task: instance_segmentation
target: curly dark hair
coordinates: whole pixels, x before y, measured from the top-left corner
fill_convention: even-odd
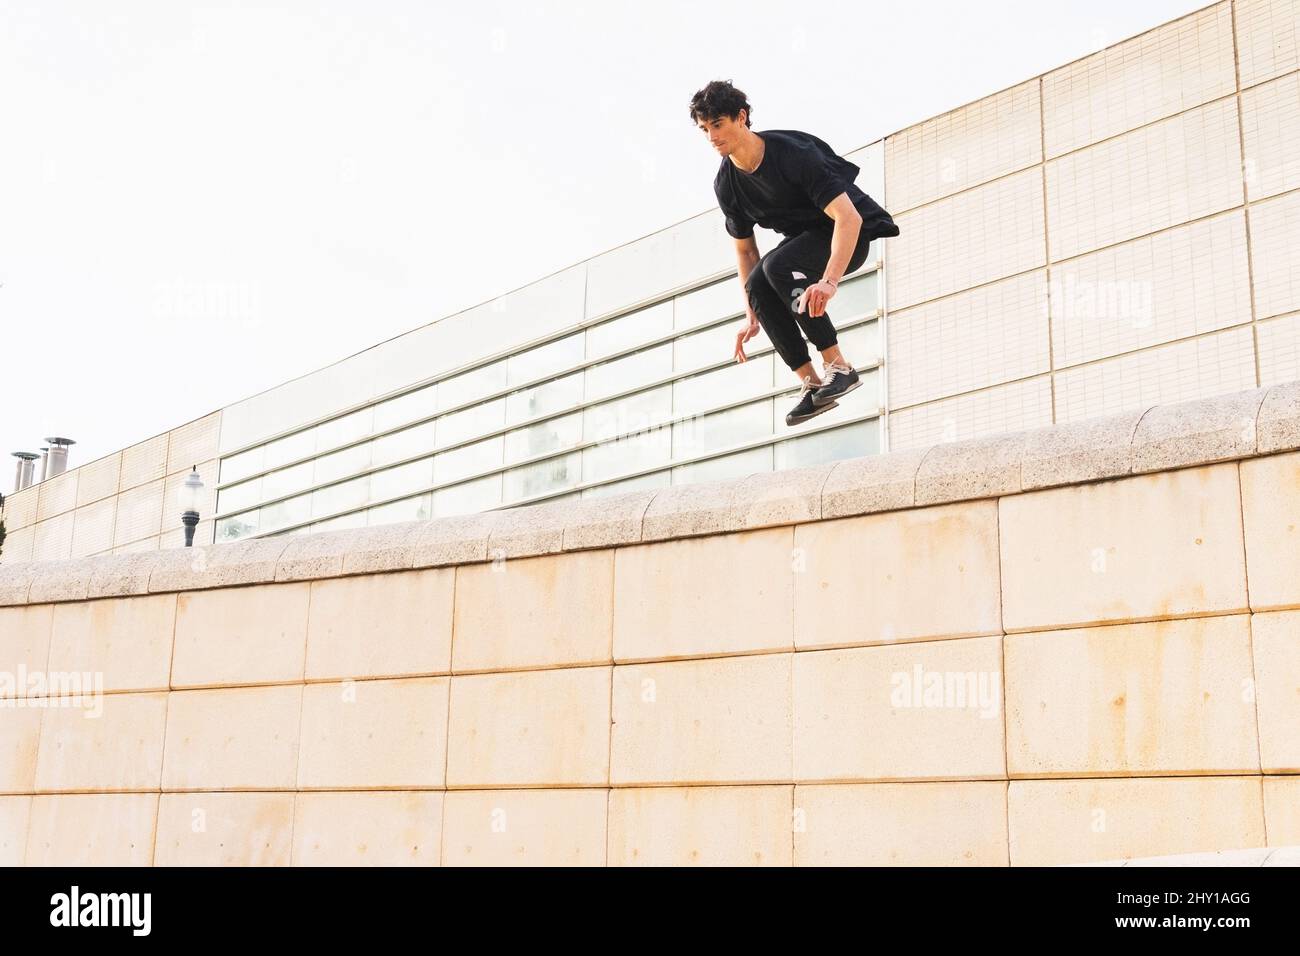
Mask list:
[[[693,95],[690,105],[690,114],[693,123],[698,125],[700,118],[707,122],[720,117],[737,118],[742,109],[746,111],[746,127],[752,127],[752,109],[744,92],[738,89],[728,80],[714,80]]]

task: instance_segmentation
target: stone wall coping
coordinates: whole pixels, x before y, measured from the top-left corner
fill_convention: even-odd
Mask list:
[[[1241,392],[1164,405],[1151,405],[1091,419],[731,479],[372,527],[243,540],[204,546],[50,561],[0,564],[0,606],[72,601],[440,567],[744,531],[1008,495],[1300,450],[1300,380]]]

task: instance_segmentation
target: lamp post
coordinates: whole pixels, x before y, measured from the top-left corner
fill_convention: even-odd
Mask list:
[[[198,477],[196,464],[192,470],[178,490],[178,499],[182,512],[182,518],[185,528],[185,547],[192,547],[195,528],[199,520],[199,512],[200,496],[203,490],[204,486],[199,476]]]

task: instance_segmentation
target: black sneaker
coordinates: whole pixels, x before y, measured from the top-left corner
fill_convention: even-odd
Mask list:
[[[837,402],[833,401],[819,405],[814,403],[813,397],[818,386],[813,384],[810,376],[805,376],[798,403],[786,414],[786,422],[788,426],[797,425],[837,406]]]
[[[824,368],[825,373],[822,385],[812,393],[812,401],[814,405],[820,406],[834,401],[857,388],[862,384],[858,371],[846,365],[829,364]]]

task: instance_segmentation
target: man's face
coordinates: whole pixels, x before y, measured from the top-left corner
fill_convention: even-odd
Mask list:
[[[728,156],[740,143],[746,130],[745,121],[745,111],[741,110],[737,117],[716,117],[706,120],[702,118],[698,120],[697,125],[704,133],[713,149],[721,156]]]

